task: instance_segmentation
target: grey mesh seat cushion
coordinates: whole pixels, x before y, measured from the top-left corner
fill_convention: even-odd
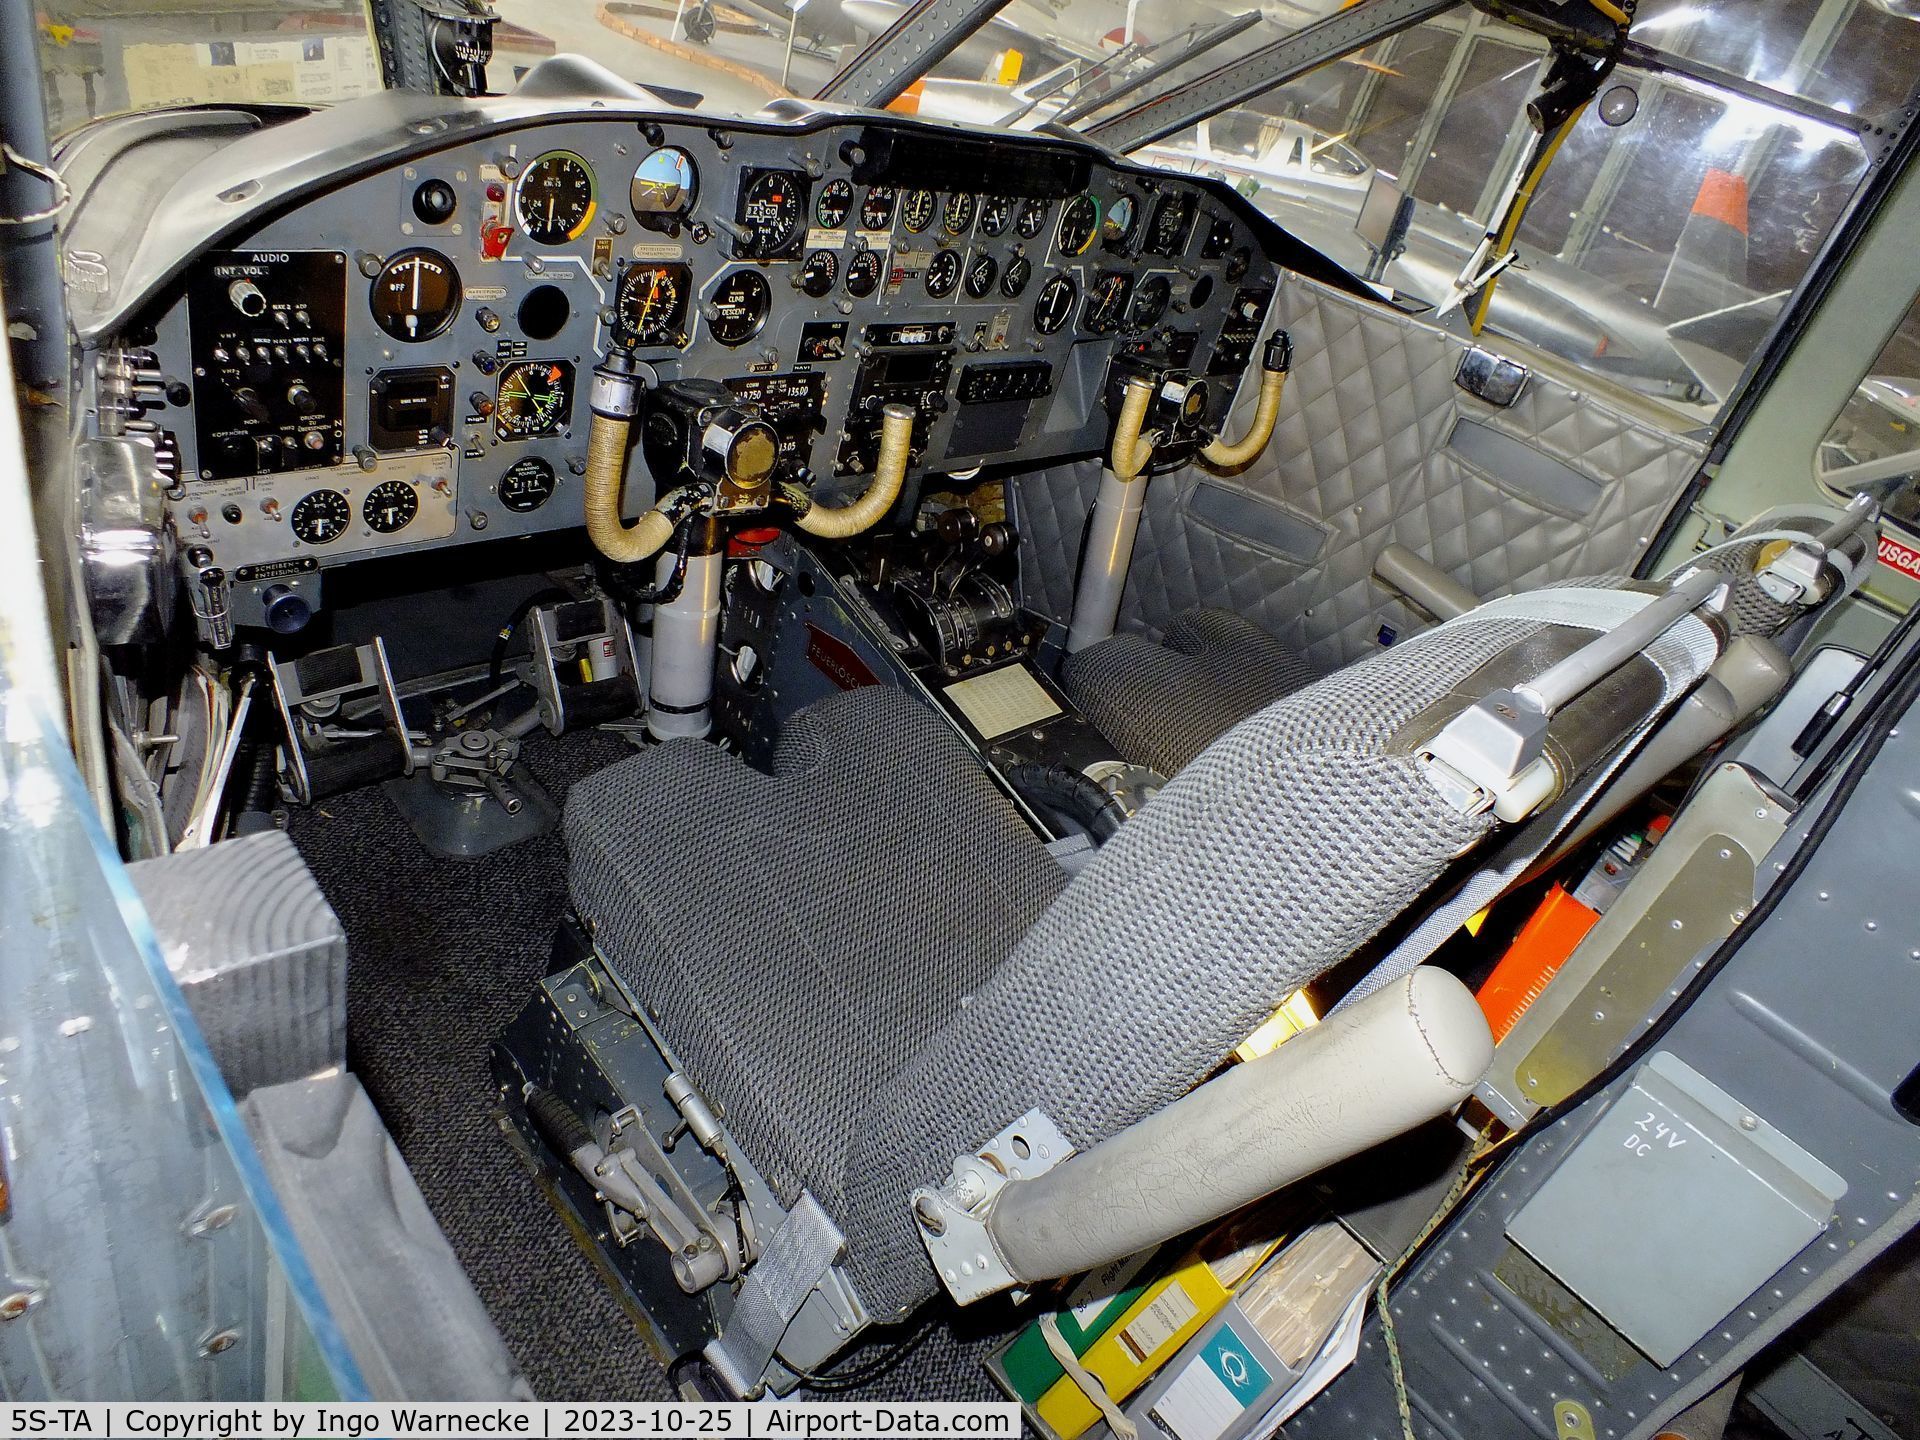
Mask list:
[[[771,777],[704,741],[671,741],[577,782],[565,813],[572,900],[606,956],[639,997],[657,1007],[664,1033],[708,1095],[724,1103],[731,1126],[771,1184],[790,1202],[806,1187],[836,1216],[849,1130],[867,1099],[953,1014],[1065,884],[1065,875],[944,722],[899,689],[871,687],[828,699],[793,717],[779,741]]]
[[[1428,782],[1398,733],[1493,659],[1555,627],[1539,617],[1476,613],[1428,631],[1266,707],[1230,729],[1192,762],[1067,885],[938,720],[892,692],[851,692],[795,718],[771,779],[702,744],[669,745],[575,786],[567,812],[574,898],[610,959],[660,1012],[664,1034],[786,1198],[808,1186],[846,1233],[850,1273],[875,1319],[898,1318],[935,1291],[935,1277],[909,1219],[910,1189],[944,1177],[952,1159],[1038,1106],[1079,1146],[1090,1145],[1171,1102],[1201,1080],[1285,997],[1372,938],[1490,830],[1488,816],[1462,816]],[[1541,644],[1538,665],[1524,680],[1562,653]]]
[[[1061,679],[1070,697],[1125,758],[1170,776],[1182,769],[1212,741],[1246,716],[1318,679],[1319,672],[1260,627],[1231,611],[1200,607],[1183,612],[1168,625],[1160,642],[1132,633],[1117,634],[1067,657]]]

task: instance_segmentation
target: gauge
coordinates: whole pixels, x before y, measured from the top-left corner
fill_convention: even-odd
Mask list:
[[[842,178],[829,181],[820,192],[815,203],[815,221],[819,226],[829,229],[839,229],[844,226],[852,207],[852,185],[847,179]]]
[[[687,152],[676,147],[661,147],[648,154],[636,170],[630,184],[630,206],[637,220],[646,228],[673,233],[692,208],[697,194],[698,170]]]
[[[1050,209],[1049,202],[1043,199],[1028,199],[1021,205],[1016,224],[1017,233],[1024,238],[1031,239],[1037,237],[1045,227]]]
[[[863,230],[885,230],[891,227],[897,200],[897,192],[892,186],[873,186],[868,188],[860,210],[860,225]]]
[[[362,505],[362,516],[367,526],[378,533],[387,534],[397,532],[412,522],[418,512],[418,496],[413,486],[404,481],[388,480],[375,485],[368,492]]]
[[[884,252],[872,249],[860,250],[854,255],[847,268],[845,286],[849,294],[861,299],[870,295],[878,288],[883,276],[886,262]]]
[[[502,474],[497,486],[498,499],[507,509],[521,513],[533,511],[545,504],[555,491],[557,482],[554,469],[546,460],[537,456],[528,456],[517,461]]]
[[[318,489],[308,494],[295,504],[290,515],[290,525],[294,535],[308,545],[322,545],[332,543],[344,533],[352,521],[352,509],[346,496],[334,489]]]
[[[1127,316],[1129,324],[1137,328],[1145,329],[1157,323],[1165,313],[1171,301],[1171,281],[1165,274],[1154,274],[1143,277],[1135,289]]]
[[[798,248],[808,183],[801,174],[780,170],[744,171],[736,218],[742,229],[736,236],[736,254],[758,258],[780,257]]]
[[[967,295],[975,299],[985,298],[991,291],[999,269],[997,261],[991,255],[983,253],[975,256],[966,270],[965,287]]]
[[[948,234],[957,236],[965,234],[972,226],[976,215],[977,203],[974,195],[966,192],[954,192],[948,196],[943,211],[942,219],[943,227]]]
[[[1187,194],[1168,194],[1160,197],[1155,206],[1144,245],[1147,252],[1175,258],[1184,250],[1191,230],[1195,212],[1195,198]]]
[[[1032,272],[1031,262],[1023,255],[1017,255],[1010,258],[1000,278],[1000,289],[1002,294],[1008,298],[1016,298],[1023,292],[1030,280]]]
[[[453,261],[437,251],[422,248],[399,251],[388,259],[377,274],[369,296],[373,318],[385,333],[401,341],[415,342],[429,340],[446,330],[457,314],[462,296],[462,287]]]
[[[553,360],[516,362],[501,369],[494,414],[496,433],[504,439],[526,439],[557,434],[570,414],[574,370],[570,362]]]
[[[961,277],[962,259],[958,251],[943,249],[935,252],[928,262],[924,281],[927,294],[933,298],[940,299],[952,294]]]
[[[988,195],[981,198],[979,217],[979,229],[982,234],[997,237],[1007,230],[1013,219],[1013,200],[1008,196]]]
[[[1104,272],[1097,277],[1089,293],[1084,320],[1085,329],[1096,334],[1107,334],[1117,328],[1125,315],[1132,288],[1132,277],[1123,271]]]
[[[839,262],[836,254],[828,250],[817,250],[808,255],[800,272],[800,287],[806,294],[815,298],[823,297],[831,292],[838,278]]]
[[[590,225],[596,209],[596,190],[592,170],[584,159],[570,151],[552,151],[535,158],[521,175],[515,197],[515,211],[521,229],[532,239],[544,245],[558,245],[578,239]]]
[[[1099,226],[1100,215],[1099,206],[1092,196],[1083,194],[1075,197],[1064,205],[1057,233],[1058,248],[1064,255],[1075,256],[1084,253],[1091,245]]]
[[[907,192],[903,204],[902,219],[906,229],[913,233],[923,232],[934,220],[937,200],[931,191],[923,189],[914,189]]]
[[[1132,234],[1137,218],[1137,205],[1132,196],[1123,194],[1116,197],[1108,208],[1102,227],[1102,240],[1107,249],[1123,253]]]
[[[1193,281],[1187,299],[1187,307],[1191,310],[1200,310],[1205,306],[1213,293],[1214,283],[1212,276],[1203,274]]]
[[[745,343],[759,333],[768,318],[771,296],[770,287],[764,275],[755,270],[738,270],[726,276],[714,292],[708,306],[709,330],[715,340],[724,345],[735,346]]]
[[[1250,248],[1243,246],[1235,249],[1228,258],[1224,271],[1225,278],[1230,282],[1237,282],[1245,276],[1250,268],[1252,258]]]
[[[616,337],[624,346],[662,346],[683,347],[687,342],[687,311],[691,286],[688,266],[677,264],[645,264],[629,267],[621,277],[616,304]]]
[[[1216,217],[1211,220],[1200,252],[1201,258],[1214,259],[1226,255],[1233,246],[1234,229],[1230,221]]]
[[[1050,335],[1061,329],[1071,315],[1077,296],[1077,287],[1069,275],[1059,274],[1050,278],[1042,288],[1036,302],[1034,317],[1035,328],[1043,335]]]

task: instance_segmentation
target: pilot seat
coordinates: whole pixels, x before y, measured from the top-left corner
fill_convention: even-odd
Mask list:
[[[1235,722],[1318,679],[1319,670],[1283,642],[1234,611],[1197,606],[1175,615],[1157,640],[1132,630],[1117,633],[1068,655],[1060,671],[1063,687],[1088,718],[1126,759],[1174,775]],[[1851,589],[1870,554],[1868,532],[1855,524],[1859,511],[1801,506],[1768,511],[1691,560],[1727,576],[1733,587],[1725,619],[1731,636],[1776,640],[1828,600]],[[1397,545],[1387,545],[1375,567],[1380,579],[1441,621],[1466,612],[1478,599],[1437,567]]]
[[[1219,1067],[1284,998],[1363,948],[1497,832],[1592,792],[1720,654],[1723,577],[1693,569],[1668,588],[1599,581],[1496,600],[1232,722],[1070,879],[950,727],[908,691],[875,685],[831,697],[789,717],[767,774],[706,742],[670,740],[576,784],[566,806],[570,894],[584,933],[495,1051],[503,1110],[559,1174],[557,1190],[673,1355],[702,1355],[723,1389],[746,1396],[805,1384],[866,1327],[902,1320],[943,1290],[958,1304],[1085,1270],[1165,1241],[1452,1109],[1482,1077],[1493,1041],[1463,985],[1398,948],[1326,1020],[1258,1060]]]

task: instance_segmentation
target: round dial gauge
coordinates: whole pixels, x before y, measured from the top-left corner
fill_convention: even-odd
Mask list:
[[[1031,262],[1023,255],[1017,255],[1009,259],[1000,279],[1000,292],[1008,298],[1016,298],[1023,292],[1030,280],[1032,272]]]
[[[1049,202],[1043,199],[1028,199],[1021,205],[1015,228],[1019,235],[1028,239],[1036,238],[1045,227],[1050,208]]]
[[[989,195],[981,198],[979,216],[979,229],[982,234],[996,237],[1004,233],[1012,222],[1015,202],[1009,197],[1001,195]]]
[[[838,278],[839,264],[836,254],[828,250],[816,250],[808,255],[800,272],[800,288],[808,295],[815,298],[823,297],[831,292]]]
[[[784,171],[763,171],[751,176],[742,188],[737,219],[745,230],[742,253],[763,257],[780,255],[796,243],[803,217],[805,183],[803,177]]]
[[[296,503],[290,514],[290,526],[295,536],[304,543],[311,545],[330,544],[344,534],[352,520],[352,508],[346,496],[337,490],[320,489],[309,493]]]
[[[438,336],[454,321],[462,299],[462,286],[453,261],[432,249],[417,248],[397,252],[387,260],[374,279],[370,295],[371,314],[382,330],[394,339],[410,342],[424,341]]]
[[[970,298],[979,299],[986,297],[991,291],[998,272],[998,262],[989,254],[982,253],[974,257],[966,269],[965,290]]]
[[[1083,194],[1068,201],[1063,209],[1057,233],[1058,248],[1064,254],[1071,256],[1083,254],[1091,245],[1099,227],[1100,215],[1099,206],[1092,196]]]
[[[819,193],[815,205],[815,221],[819,226],[829,229],[838,229],[844,226],[852,207],[852,185],[847,179],[839,178],[828,182]]]
[[[1106,248],[1118,252],[1124,252],[1137,220],[1137,205],[1132,196],[1123,194],[1116,197],[1109,206],[1101,228],[1102,240]]]
[[[1071,316],[1077,297],[1077,287],[1070,276],[1061,274],[1050,278],[1043,286],[1036,301],[1034,316],[1035,327],[1042,335],[1050,335],[1060,330]]]
[[[957,236],[965,233],[971,228],[976,214],[977,204],[975,196],[966,192],[954,192],[948,196],[943,211],[942,221],[943,227],[948,234]]]
[[[862,203],[860,214],[860,227],[865,230],[883,230],[891,227],[897,200],[897,192],[892,186],[873,186],[868,189]]]
[[[1184,248],[1192,228],[1195,211],[1195,201],[1191,195],[1165,194],[1156,202],[1144,247],[1153,253],[1176,258]]]
[[[504,438],[525,439],[555,434],[570,414],[573,368],[567,361],[532,361],[512,363],[501,370],[494,415],[496,431]]]
[[[1224,270],[1225,278],[1230,282],[1236,282],[1246,275],[1251,266],[1252,257],[1250,248],[1244,246],[1234,249],[1228,258]]]
[[[925,290],[930,297],[938,299],[952,294],[961,277],[962,259],[958,251],[948,249],[936,251],[928,263],[925,274]]]
[[[1165,274],[1153,274],[1143,278],[1135,288],[1128,314],[1128,321],[1132,326],[1143,329],[1155,325],[1165,313],[1171,300],[1171,282]]]
[[[936,198],[930,190],[914,189],[906,193],[902,209],[902,221],[908,231],[919,234],[933,222],[936,208]]]
[[[557,484],[554,469],[545,459],[535,456],[529,456],[517,461],[503,473],[496,489],[502,505],[512,511],[523,513],[535,510],[547,502],[555,491]]]
[[[552,151],[535,158],[521,175],[515,197],[515,212],[521,229],[534,241],[546,245],[562,244],[579,238],[591,224],[596,208],[596,192],[593,174],[585,159],[569,151]]]
[[[1095,281],[1089,294],[1084,324],[1087,329],[1096,334],[1106,334],[1116,329],[1125,315],[1132,288],[1132,278],[1124,272],[1108,272],[1100,275]]]
[[[404,481],[388,480],[373,486],[363,501],[362,516],[367,526],[376,532],[385,534],[399,531],[412,522],[418,512],[418,496],[413,486]]]
[[[885,262],[884,252],[867,248],[857,252],[848,264],[845,282],[846,291],[857,298],[863,298],[872,294],[878,287],[883,277]]]
[[[626,346],[684,346],[688,340],[686,319],[691,277],[687,266],[675,264],[645,264],[629,267],[621,278],[616,305],[617,337]]]
[[[714,292],[708,307],[709,330],[715,340],[724,345],[735,346],[745,343],[759,333],[768,318],[771,296],[770,287],[764,275],[754,270],[738,270],[726,276]]]
[[[1190,310],[1199,310],[1206,306],[1213,293],[1214,281],[1212,276],[1204,274],[1193,281],[1188,293],[1187,305]]]
[[[697,194],[698,174],[695,164],[687,152],[676,147],[661,147],[648,154],[637,168],[630,184],[630,206],[637,220],[646,228],[673,232],[692,208]]]

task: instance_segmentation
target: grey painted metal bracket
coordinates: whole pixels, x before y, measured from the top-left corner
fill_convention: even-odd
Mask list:
[[[986,1224],[996,1195],[1012,1181],[1031,1179],[1050,1170],[1074,1154],[1074,1147],[1042,1111],[1027,1112],[974,1152],[955,1158],[950,1177],[939,1185],[918,1187],[909,1198],[916,1226],[940,1279],[957,1303],[964,1305],[1019,1283],[994,1245]]]

